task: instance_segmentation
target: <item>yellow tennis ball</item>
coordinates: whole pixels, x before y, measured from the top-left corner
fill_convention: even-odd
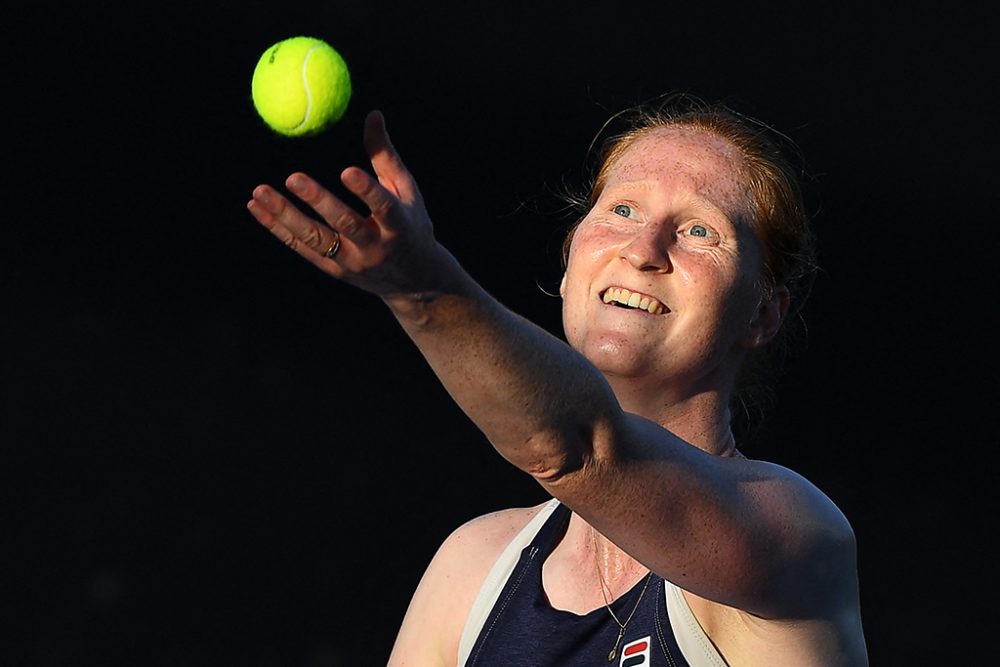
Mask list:
[[[261,118],[275,131],[286,136],[300,136],[318,133],[341,118],[347,108],[351,93],[351,83],[346,63],[337,51],[320,39],[300,36],[280,41],[266,50],[261,57],[254,71],[251,88],[254,105]]]

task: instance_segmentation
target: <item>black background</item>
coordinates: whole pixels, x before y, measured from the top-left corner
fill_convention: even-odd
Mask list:
[[[651,2],[595,5],[509,1],[480,6],[368,1],[188,6],[4,4],[2,219],[2,550],[3,665],[383,665],[410,595],[438,543],[459,523],[490,510],[539,502],[543,493],[499,458],[457,409],[379,301],[329,279],[273,240],[243,208],[253,187],[302,168],[332,184],[343,166],[362,163],[361,122],[367,109],[382,108],[396,144],[421,184],[440,238],[497,298],[558,335],[558,248],[566,222],[557,192],[580,181],[588,143],[611,112],[666,92],[685,91],[725,102],[786,132],[804,151],[823,268],[807,310],[808,348],[777,387],[778,400],[747,453],[803,472],[839,504],[857,531],[864,621],[873,664],[960,664],[988,629],[993,561],[986,538],[995,532],[992,411],[996,250],[995,115],[996,51],[984,19],[955,8],[860,10],[838,3],[754,6]],[[318,137],[290,141],[268,132],[251,107],[248,81],[258,57],[273,42],[298,33],[322,37],[339,49],[350,65],[356,92],[344,121]]]

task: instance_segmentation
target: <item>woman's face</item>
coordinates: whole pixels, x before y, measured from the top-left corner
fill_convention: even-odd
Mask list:
[[[633,142],[613,167],[596,204],[577,227],[571,245],[562,291],[564,328],[569,342],[607,375],[644,379],[688,393],[732,382],[746,349],[761,342],[757,325],[759,296],[754,285],[761,268],[760,250],[748,222],[746,186],[740,175],[740,156],[730,143],[712,134],[687,128],[660,128]]]

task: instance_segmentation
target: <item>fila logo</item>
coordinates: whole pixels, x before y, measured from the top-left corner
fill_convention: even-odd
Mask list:
[[[646,637],[627,643],[623,648],[619,667],[635,667],[648,666],[650,663],[650,635]]]

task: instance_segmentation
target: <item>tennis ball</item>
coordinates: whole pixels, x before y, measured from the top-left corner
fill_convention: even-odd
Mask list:
[[[254,70],[251,88],[253,103],[261,118],[275,131],[286,136],[300,136],[318,133],[341,118],[347,107],[351,94],[351,83],[346,63],[337,51],[320,39],[300,36],[279,41],[264,52]]]

